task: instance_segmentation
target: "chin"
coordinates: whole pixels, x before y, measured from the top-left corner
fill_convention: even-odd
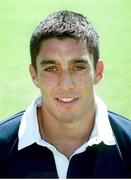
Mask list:
[[[67,116],[67,112],[65,116],[63,116],[63,115],[56,118],[61,122],[66,123],[73,123],[79,121],[78,116],[74,115]]]

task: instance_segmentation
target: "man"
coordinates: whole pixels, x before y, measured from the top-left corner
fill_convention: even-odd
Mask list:
[[[98,83],[102,78],[103,74],[104,65],[103,61],[99,59],[99,48],[98,35],[95,29],[89,21],[82,15],[74,12],[66,11],[60,11],[50,15],[40,23],[32,35],[30,43],[31,63],[29,67],[30,74],[34,83],[40,90],[41,96],[35,99],[26,111],[21,112],[13,116],[0,124],[0,177],[5,178],[127,178],[131,177],[131,122],[125,118],[112,112],[108,112],[105,103],[94,93],[94,85]]]

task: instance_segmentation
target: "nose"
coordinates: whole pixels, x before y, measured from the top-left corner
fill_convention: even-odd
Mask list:
[[[60,76],[59,83],[58,84],[59,88],[61,88],[63,90],[67,91],[74,88],[74,84],[73,79],[69,72],[67,71],[65,71],[61,73]]]

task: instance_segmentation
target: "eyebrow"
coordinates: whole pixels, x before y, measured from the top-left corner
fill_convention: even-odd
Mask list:
[[[81,63],[88,64],[88,62],[84,59],[73,59],[75,60],[72,60],[71,59],[70,64],[74,64]]]
[[[43,65],[54,64],[58,64],[55,60],[51,60],[43,59],[40,63],[41,67]]]
[[[41,67],[42,65],[55,64],[60,64],[56,61],[54,60],[50,60],[44,59],[40,62]],[[88,64],[88,62],[84,59],[74,59],[70,61],[69,60],[69,64],[77,64],[81,63]]]

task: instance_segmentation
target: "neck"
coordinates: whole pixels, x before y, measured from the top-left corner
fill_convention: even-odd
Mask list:
[[[50,116],[45,110],[44,107],[39,108],[38,110],[38,114],[39,124],[41,135],[45,140],[55,146],[61,153],[65,154],[68,158],[72,155],[74,151],[87,141],[89,138],[91,133],[94,126],[95,113],[96,109],[95,102],[92,109],[92,106],[90,111],[90,109],[89,108],[89,113],[87,113],[84,118],[76,122],[68,123],[64,123],[57,120],[51,117]]]

